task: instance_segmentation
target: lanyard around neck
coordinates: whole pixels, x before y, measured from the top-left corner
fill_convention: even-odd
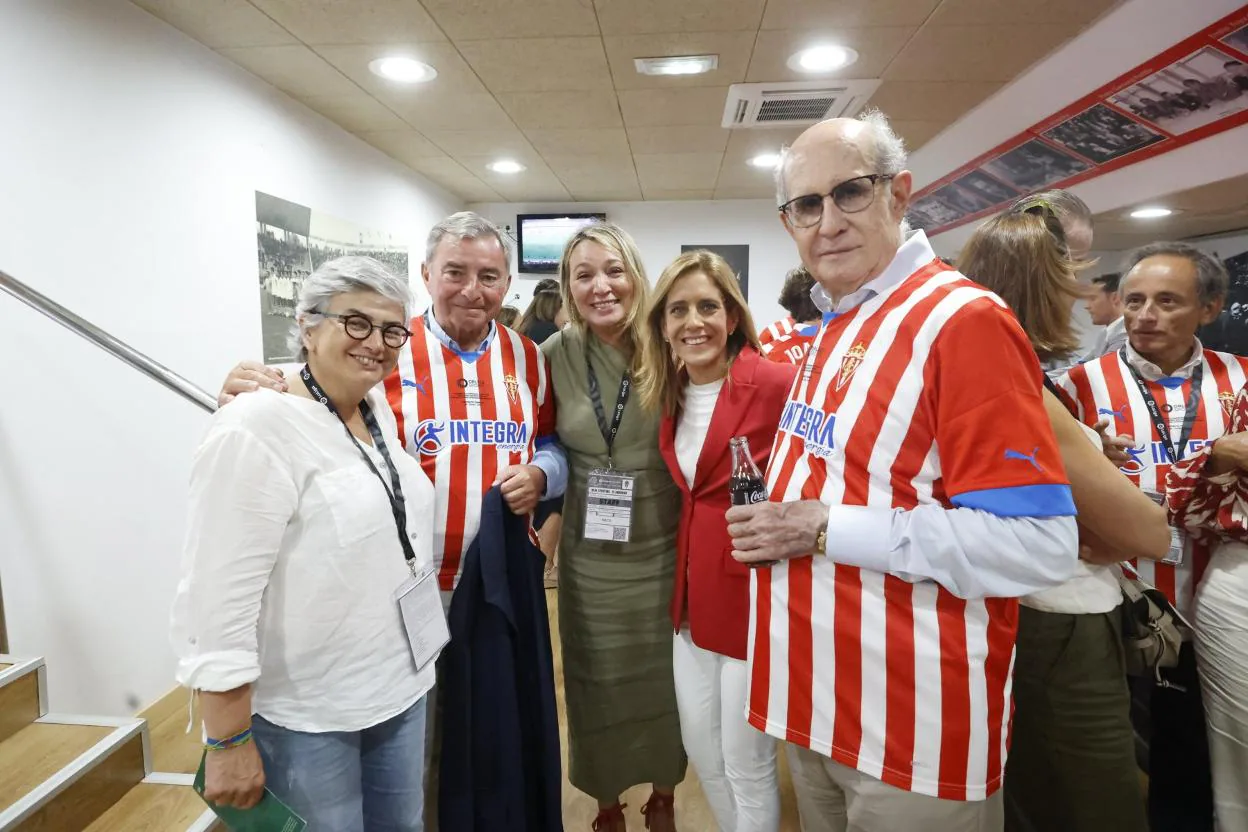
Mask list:
[[[1193,430],[1196,413],[1200,400],[1200,389],[1203,377],[1203,361],[1196,364],[1191,376],[1191,387],[1185,409],[1183,425],[1177,449],[1173,442],[1168,421],[1163,417],[1161,409],[1144,379],[1128,359],[1127,351],[1124,346],[1120,352],[1120,357],[1129,369],[1149,412],[1157,438],[1161,441],[1171,463],[1178,462],[1187,448]]]
[[[315,380],[306,363],[300,373],[302,381],[312,396],[323,404],[337,417],[369,468],[381,483],[390,503],[401,547],[409,567],[415,570],[416,556],[406,532],[406,516],[405,501],[398,472],[388,449],[376,418],[366,400],[360,402],[359,409],[376,448],[381,455],[388,470],[390,481],[389,486],[369,455],[350,429],[345,420]]]

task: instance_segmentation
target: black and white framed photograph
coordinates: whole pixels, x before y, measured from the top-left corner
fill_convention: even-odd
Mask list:
[[[1092,165],[1086,161],[1049,145],[1039,139],[1033,139],[984,164],[981,168],[994,177],[1008,183],[1020,191],[1028,192],[1040,189],[1090,169]]]
[[[749,252],[750,246],[746,244],[717,244],[695,245],[689,244],[681,246],[681,253],[697,250],[707,250],[719,255],[727,262],[736,275],[743,295],[749,301]]]
[[[1203,344],[1207,348],[1239,355],[1248,355],[1248,250],[1223,259],[1230,279],[1228,293],[1223,309],[1218,318],[1201,329],[1199,336]]]
[[[972,192],[987,200],[993,205],[998,205],[1005,202],[1011,202],[1023,194],[1016,189],[979,170],[967,172],[954,183],[964,190]]]
[[[912,226],[926,231],[943,226],[956,221],[965,215],[940,200],[933,195],[928,195],[912,203],[907,210],[907,218]]]
[[[1103,104],[1097,104],[1044,132],[1045,137],[1098,164],[1102,164],[1165,139],[1164,135],[1151,129]]]
[[[1245,55],[1248,55],[1248,26],[1245,26],[1221,38],[1222,42],[1233,49]]]
[[[1248,72],[1240,59],[1214,47],[1204,47],[1112,96],[1111,100],[1120,107],[1172,134],[1181,134],[1209,124],[1248,108]]]
[[[313,270],[328,260],[347,255],[370,256],[386,264],[400,277],[408,279],[409,248],[393,234],[365,228],[284,199],[256,191],[256,224],[260,301],[264,362],[269,363],[289,363],[295,360],[289,345],[289,337],[294,324],[294,311],[303,283]]]
[[[931,194],[963,215],[975,214],[992,207],[994,202],[974,190],[962,189],[956,181],[939,188]]]

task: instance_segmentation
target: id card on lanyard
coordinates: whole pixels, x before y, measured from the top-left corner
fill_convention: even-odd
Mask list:
[[[1200,388],[1203,378],[1203,361],[1195,366],[1191,378],[1191,387],[1185,407],[1183,423],[1177,447],[1173,441],[1169,423],[1144,379],[1129,361],[1125,347],[1120,352],[1121,359],[1128,368],[1138,388],[1150,416],[1153,432],[1161,443],[1170,464],[1178,462],[1187,450],[1201,398]],[[1168,553],[1160,562],[1179,567],[1183,562],[1188,543],[1187,534],[1181,530],[1171,527],[1171,543]],[[1164,507],[1166,495],[1146,490],[1145,494]]]
[[[613,457],[614,444],[631,389],[631,377],[627,369],[622,376],[612,420],[608,425],[604,410],[597,376],[586,355],[586,362],[589,391],[598,424],[607,447],[608,465],[607,469],[594,469],[588,472],[585,521],[583,535],[585,539],[623,543],[630,542],[634,500],[635,478],[632,474],[615,469]]]
[[[324,405],[338,418],[366,464],[382,485],[390,503],[401,548],[411,574],[396,591],[395,596],[411,652],[418,672],[434,660],[450,639],[449,630],[432,568],[418,569],[417,558],[408,536],[405,500],[399,475],[374,414],[366,401],[360,402],[360,413],[372,438],[374,447],[381,455],[389,473],[389,485],[334,405],[315,380],[306,364],[300,372],[301,379],[312,396]]]

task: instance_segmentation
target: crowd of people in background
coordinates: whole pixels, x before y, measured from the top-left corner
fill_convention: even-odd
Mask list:
[[[1222,312],[1228,277],[1218,260],[1186,244],[1161,242],[1132,253],[1120,272],[1081,282],[1094,238],[1091,211],[1069,191],[1032,193],[978,228],[952,266],[904,222],[912,187],[904,146],[881,112],[816,124],[784,152],[776,173],[778,214],[797,251],[779,299],[789,316],[759,330],[729,263],[707,250],[682,253],[651,283],[628,231],[603,221],[578,230],[563,249],[557,278],[540,281],[524,314],[504,304],[511,281],[512,240],[484,216],[457,212],[431,229],[420,274],[433,302],[414,316],[406,286],[375,259],[347,256],[322,264],[302,284],[293,310],[298,367],[242,363],[226,378],[219,411],[194,461],[190,531],[173,627],[181,682],[202,695],[208,800],[248,809],[269,789],[319,830],[563,830],[553,676],[545,603],[525,592],[538,581],[556,589],[569,782],[598,802],[592,832],[625,832],[628,788],[650,787],[640,813],[651,832],[679,829],[674,792],[691,762],[720,830],[774,832],[780,827],[780,756],[788,763],[803,832],[983,832],[1248,830],[1248,405],[1248,359],[1203,348],[1196,332]],[[747,447],[766,493],[742,500],[728,445]],[[1103,333],[1081,354],[1070,313],[1081,299]],[[528,519],[546,563],[508,533],[499,512]],[[487,744],[461,727],[487,717],[512,727]],[[1146,792],[1139,783],[1139,741],[1148,747]],[[448,669],[446,639],[468,639]]]

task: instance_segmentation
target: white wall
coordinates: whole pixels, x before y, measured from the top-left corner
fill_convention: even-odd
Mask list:
[[[253,192],[259,189],[355,222],[406,236],[419,264],[420,242],[430,225],[461,202],[136,7],[120,0],[8,0],[0,11],[0,236],[0,267],[213,392],[237,359],[261,355]],[[209,416],[11,298],[0,293],[0,572],[13,652],[49,658],[52,706],[59,711],[129,713],[174,686],[166,623],[180,558],[190,457]]]
[[[776,301],[786,273],[801,263],[796,248],[780,222],[772,200],[744,200],[659,202],[563,203],[489,203],[473,205],[472,209],[501,225],[509,225],[516,231],[516,215],[525,213],[600,212],[630,233],[638,243],[650,283],[656,282],[664,267],[679,255],[683,244],[746,244],[750,245],[749,305],[759,327],[787,315]],[[533,284],[546,275],[518,275],[510,295],[520,293],[522,311],[531,296]]]

